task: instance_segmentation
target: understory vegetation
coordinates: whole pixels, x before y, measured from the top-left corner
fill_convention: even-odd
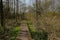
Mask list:
[[[48,12],[48,13],[43,14],[41,16],[39,16],[39,20],[38,21],[39,22],[39,27],[37,26],[39,30],[38,31],[36,31],[37,29],[36,29],[36,26],[34,26],[36,22],[35,20],[33,20],[35,17],[32,17],[35,16],[33,14],[31,15],[30,13],[29,15],[27,13],[28,17],[27,17],[28,21],[27,21],[27,24],[30,31],[32,38],[36,40],[49,40],[50,39],[50,40],[53,40],[54,39],[54,40],[59,40],[59,38],[60,38],[59,35],[60,34],[60,16],[59,15],[60,15],[60,13],[55,13],[55,12]],[[32,16],[33,15],[33,16]]]
[[[31,35],[32,39],[37,40],[47,40],[48,37],[47,32],[43,31],[44,30],[36,31],[30,21],[28,21],[27,24],[28,27]]]
[[[19,26],[17,27],[16,27],[13,29],[12,30],[10,33],[10,37],[9,40],[15,40],[17,36],[20,29],[20,26]]]

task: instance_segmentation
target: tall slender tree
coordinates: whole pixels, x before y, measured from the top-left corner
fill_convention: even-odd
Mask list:
[[[39,5],[38,0],[36,0],[36,15],[35,13],[36,17],[36,28],[38,32],[39,28],[39,11],[38,13],[39,9],[38,11],[39,7],[38,9]]]
[[[1,21],[1,25],[5,31],[4,19],[3,7],[3,2],[4,1],[0,0],[0,9]]]
[[[18,10],[19,7],[18,0],[16,0],[16,22],[18,22],[18,14],[19,8]]]
[[[3,2],[4,1],[0,0],[0,11],[1,21],[1,25],[3,29],[2,31],[4,32],[2,33],[5,33],[5,27],[4,18],[3,7]],[[0,38],[3,39],[4,37],[4,35],[5,34],[2,34],[3,36]],[[0,37],[1,35],[1,34],[0,32]]]

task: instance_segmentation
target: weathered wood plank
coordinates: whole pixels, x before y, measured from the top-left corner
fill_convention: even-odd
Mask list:
[[[16,38],[16,40],[32,40],[29,30],[27,26],[26,21],[22,21],[19,34],[18,35]]]

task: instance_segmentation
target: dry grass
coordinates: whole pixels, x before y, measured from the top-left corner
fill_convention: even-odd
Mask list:
[[[46,14],[45,14],[41,16],[40,16],[38,21],[40,24],[39,28],[41,28],[47,32],[48,32],[48,40],[60,40],[60,15],[59,17],[60,14],[59,13],[55,14],[57,13],[50,13]],[[36,19],[33,13],[32,14],[28,14],[27,16],[27,20],[28,19],[34,24],[32,25],[36,25],[35,22],[36,24],[36,20],[34,19]]]

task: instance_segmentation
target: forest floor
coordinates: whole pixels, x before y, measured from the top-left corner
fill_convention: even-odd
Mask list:
[[[30,33],[25,20],[23,20],[20,27],[20,30],[16,38],[16,40],[32,40]]]

